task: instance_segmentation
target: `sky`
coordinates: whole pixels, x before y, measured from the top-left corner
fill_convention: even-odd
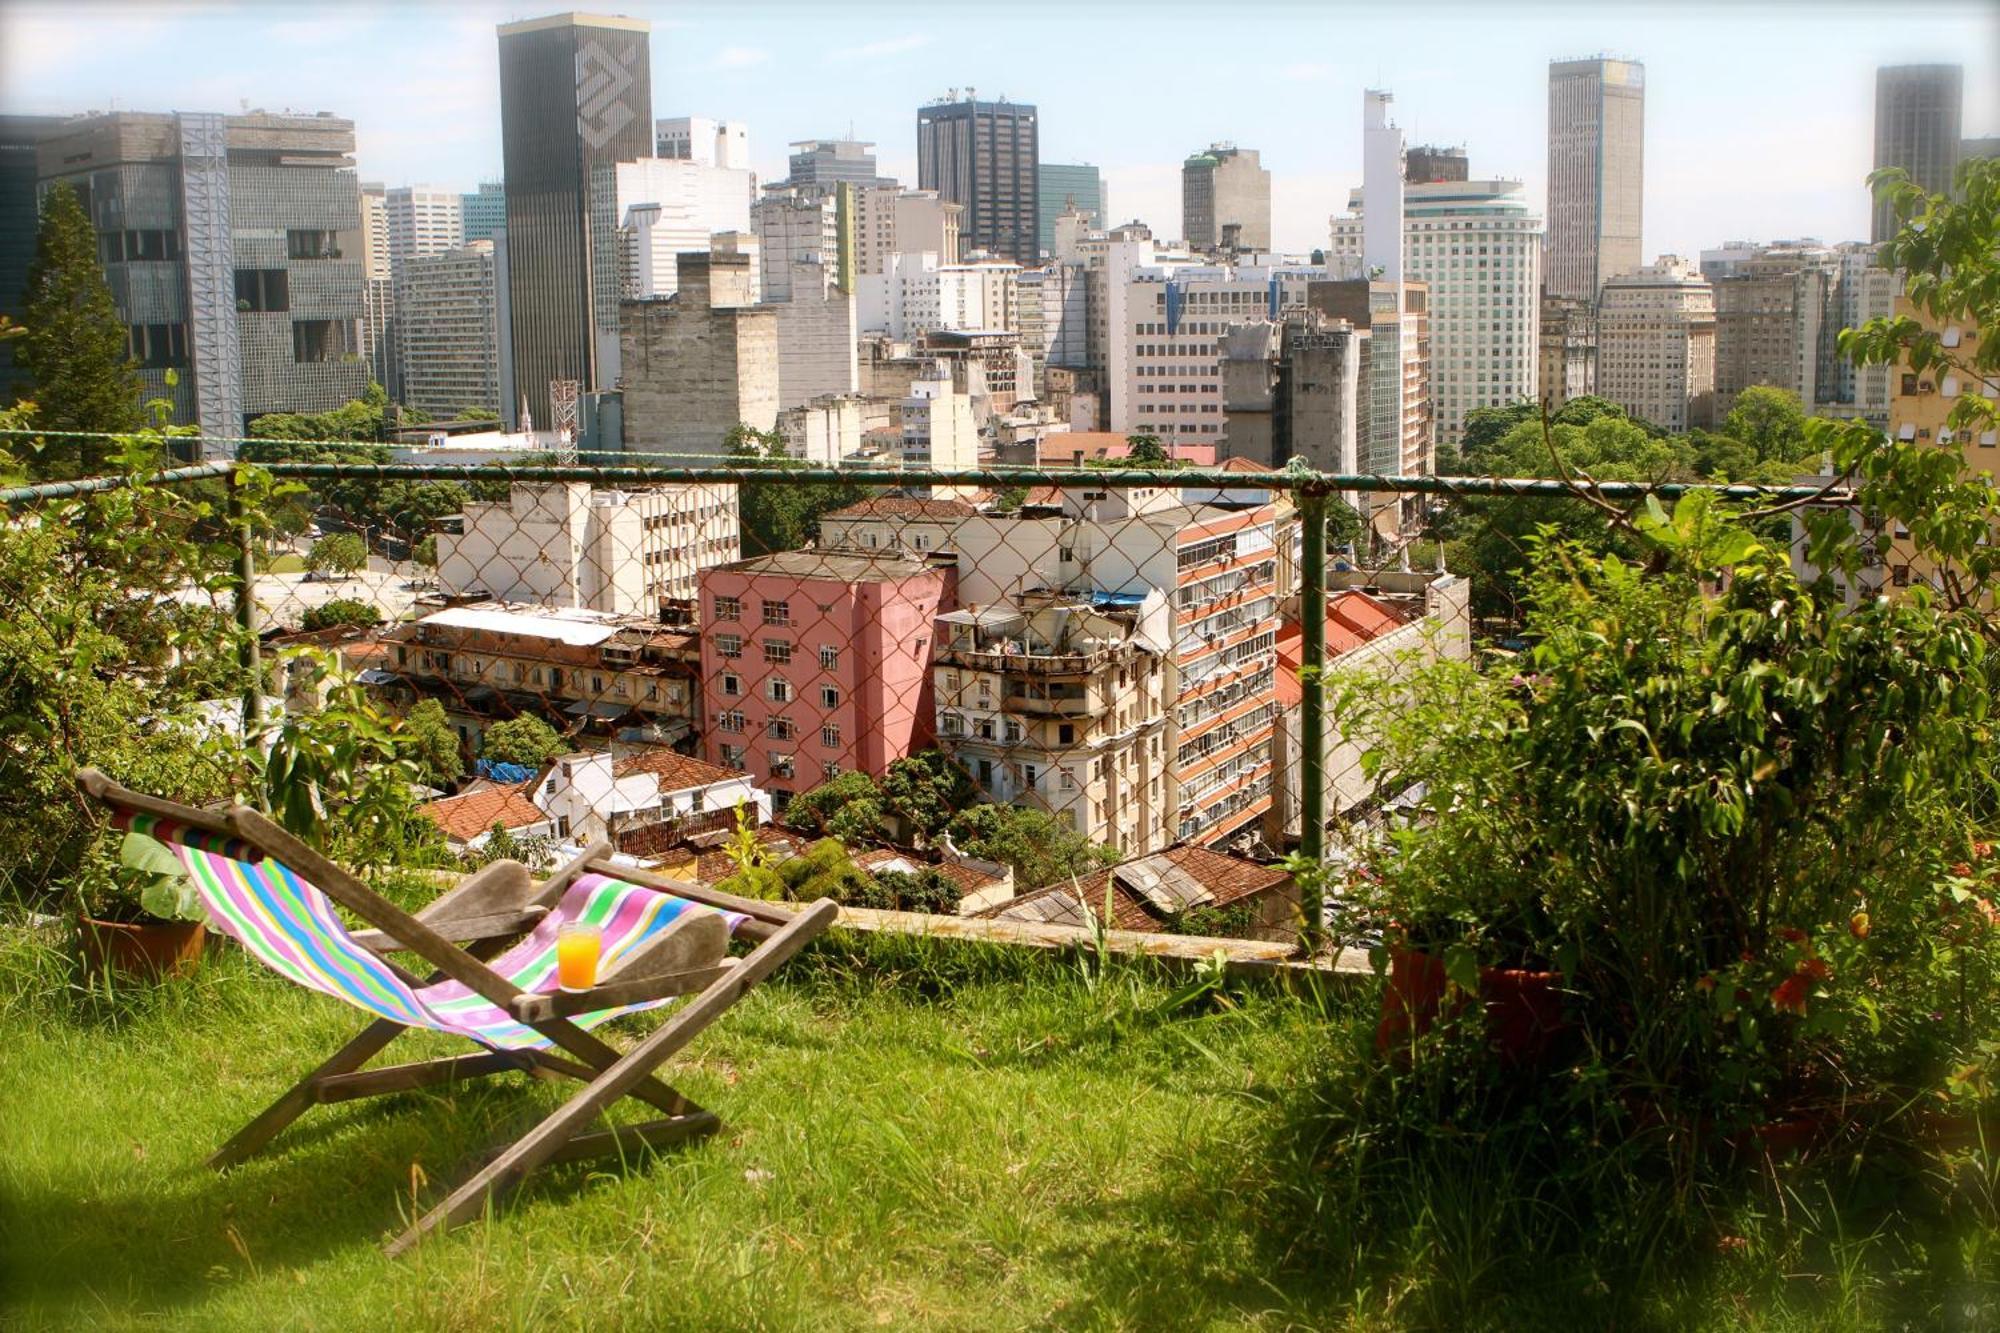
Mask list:
[[[953,87],[1039,106],[1043,161],[1095,163],[1105,173],[1114,221],[1145,220],[1164,238],[1179,235],[1179,163],[1216,140],[1258,149],[1273,178],[1274,245],[1292,253],[1318,248],[1360,177],[1362,91],[1387,87],[1409,142],[1463,145],[1475,177],[1519,178],[1539,205],[1546,176],[1546,63],[1600,52],[1644,61],[1647,81],[1644,245],[1648,254],[1694,254],[1732,240],[1866,239],[1875,66],[1947,60],[1965,65],[1964,135],[2000,135],[2000,5],[1990,3],[1560,4],[1185,4],[1138,0],[1069,4],[791,3],[732,0],[727,4],[616,4],[605,9],[650,19],[654,113],[745,121],[760,181],[784,177],[788,141],[849,135],[877,143],[882,172],[915,185],[915,110]],[[469,189],[501,174],[495,24],[557,11],[519,0],[502,3],[117,3],[9,1],[0,7],[0,112],[324,110],[355,120],[362,179]]]

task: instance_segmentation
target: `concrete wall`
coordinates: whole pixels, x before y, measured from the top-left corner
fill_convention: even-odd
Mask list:
[[[779,405],[779,317],[769,306],[746,307],[737,299],[750,289],[752,260],[747,256],[713,256],[713,267],[724,281],[716,283],[712,304],[709,255],[682,255],[680,289],[674,299],[621,302],[621,345],[625,409],[625,438],[628,451],[714,457],[723,455],[725,437],[739,422],[763,431],[774,429]]]

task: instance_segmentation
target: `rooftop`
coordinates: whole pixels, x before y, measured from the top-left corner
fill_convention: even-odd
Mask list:
[[[662,792],[673,792],[709,786],[724,782],[747,779],[749,775],[684,755],[662,747],[651,747],[644,751],[623,756],[614,761],[614,777],[621,778],[641,774],[656,775]]]
[[[821,520],[834,519],[893,518],[939,520],[953,520],[974,516],[978,511],[975,506],[960,500],[881,496],[867,499],[823,515]]]
[[[846,583],[894,581],[922,576],[935,568],[928,561],[895,549],[870,550],[836,546],[779,552],[712,567],[704,575],[723,571],[750,575],[775,575]]]
[[[472,840],[490,831],[496,823],[510,830],[547,822],[549,816],[526,797],[527,784],[496,785],[427,803],[419,807],[419,812],[432,820],[452,839],[463,842]]]
[[[1110,900],[1111,929],[1159,932],[1169,919],[1195,907],[1222,907],[1285,885],[1291,876],[1283,869],[1199,846],[1180,845],[1118,864],[1108,871],[1109,883],[1053,884],[1023,895],[980,915],[1000,919],[1083,926],[1105,913],[1107,886]]]

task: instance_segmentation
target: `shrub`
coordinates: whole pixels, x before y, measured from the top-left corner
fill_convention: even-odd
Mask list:
[[[379,610],[371,603],[351,598],[337,598],[307,609],[301,619],[302,630],[310,631],[343,626],[367,628],[379,625],[383,618]]]
[[[536,769],[557,755],[567,752],[569,746],[562,736],[544,720],[531,714],[524,714],[486,728],[482,744],[482,757],[488,760]]]

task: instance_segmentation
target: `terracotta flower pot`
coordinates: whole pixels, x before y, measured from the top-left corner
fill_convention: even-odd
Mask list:
[[[205,922],[155,921],[136,923],[102,921],[86,916],[81,922],[80,941],[86,969],[93,977],[108,971],[148,979],[185,972],[200,957],[206,941]]]
[[[1568,1026],[1560,993],[1561,973],[1547,971],[1488,967],[1480,968],[1479,988],[1489,1040],[1503,1062],[1509,1066],[1538,1064],[1547,1057],[1551,1043]],[[1448,988],[1443,960],[1406,946],[1391,946],[1389,972],[1376,1034],[1377,1051],[1385,1054],[1429,1029],[1444,1006]],[[1455,1013],[1466,1001],[1462,994],[1450,1005]]]

